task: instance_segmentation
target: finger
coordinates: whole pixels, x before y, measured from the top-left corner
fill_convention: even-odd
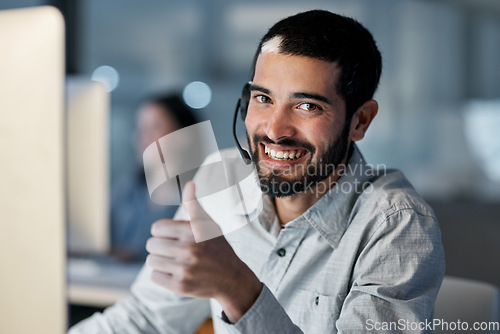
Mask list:
[[[184,269],[184,264],[165,257],[160,256],[156,255],[148,255],[146,259],[146,264],[154,271],[160,272],[174,277],[178,277],[183,275]]]
[[[153,270],[151,274],[151,278],[153,282],[163,287],[179,294],[186,294],[188,291],[184,283],[183,285],[182,282],[171,274],[165,273],[159,271]]]
[[[174,239],[182,241],[193,241],[194,238],[192,232],[191,228],[188,221],[177,220],[167,219],[162,219],[153,223],[151,227],[151,233],[153,237],[163,238]]]
[[[159,285],[168,289],[173,290],[173,284],[175,281],[172,275],[162,272],[154,270],[153,270],[151,274],[151,278],[153,282]]]
[[[181,242],[175,240],[171,240],[163,238],[159,238],[153,237],[154,238],[149,238],[146,244],[146,249],[150,254],[162,256],[171,259],[188,263],[192,261],[192,256],[190,251],[190,247],[191,243]]]
[[[191,220],[190,222],[195,241],[200,242],[221,236],[223,234],[220,228],[205,211],[201,206],[195,195],[195,185],[191,180],[184,186],[183,199],[183,204]]]

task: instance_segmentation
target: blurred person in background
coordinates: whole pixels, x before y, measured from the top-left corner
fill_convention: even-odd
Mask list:
[[[174,93],[163,95],[158,95],[144,99],[139,105],[136,116],[136,130],[134,138],[135,149],[137,154],[137,165],[134,171],[120,178],[112,189],[111,200],[111,233],[112,239],[111,252],[121,260],[130,261],[144,261],[147,254],[145,247],[147,239],[151,236],[150,229],[153,222],[159,219],[173,217],[178,207],[174,205],[168,206],[157,204],[151,201],[146,182],[143,161],[143,152],[149,145],[162,137],[182,128],[195,124],[196,120],[192,110],[184,102],[181,95]]]

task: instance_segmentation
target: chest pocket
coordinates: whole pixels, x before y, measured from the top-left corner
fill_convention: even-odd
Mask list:
[[[295,324],[301,328],[304,333],[337,333],[335,324],[339,316],[342,305],[346,295],[328,296],[314,292],[303,290],[298,290],[293,293],[293,297],[285,308],[287,313]]]

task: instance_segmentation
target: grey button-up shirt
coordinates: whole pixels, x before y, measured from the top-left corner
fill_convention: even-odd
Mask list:
[[[246,205],[240,217],[249,222],[225,236],[237,254],[256,274],[265,285],[255,303],[236,324],[229,324],[221,318],[222,307],[215,301],[180,296],[154,284],[150,279],[150,268],[144,267],[132,288],[131,297],[118,303],[101,314],[96,314],[73,329],[71,333],[193,333],[203,320],[212,315],[216,333],[365,333],[389,325],[401,332],[410,332],[432,318],[434,304],[444,273],[444,258],[439,227],[433,212],[399,171],[370,169],[356,147],[343,174],[334,187],[303,214],[281,229],[271,199],[261,194],[257,185],[246,184],[240,189]],[[223,155],[228,178],[241,179],[234,170],[244,169],[236,151],[226,151]],[[205,210],[216,215],[218,210],[224,210],[224,201],[218,201],[220,208],[212,205]],[[197,187],[210,189],[212,180],[197,180]],[[187,219],[186,215],[181,208],[176,216],[180,219]]]

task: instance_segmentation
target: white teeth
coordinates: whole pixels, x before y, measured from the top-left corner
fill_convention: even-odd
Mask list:
[[[276,151],[264,145],[265,146],[264,150],[265,154],[272,158],[272,159],[279,160],[291,160],[298,159],[302,154],[302,153],[294,151]]]

